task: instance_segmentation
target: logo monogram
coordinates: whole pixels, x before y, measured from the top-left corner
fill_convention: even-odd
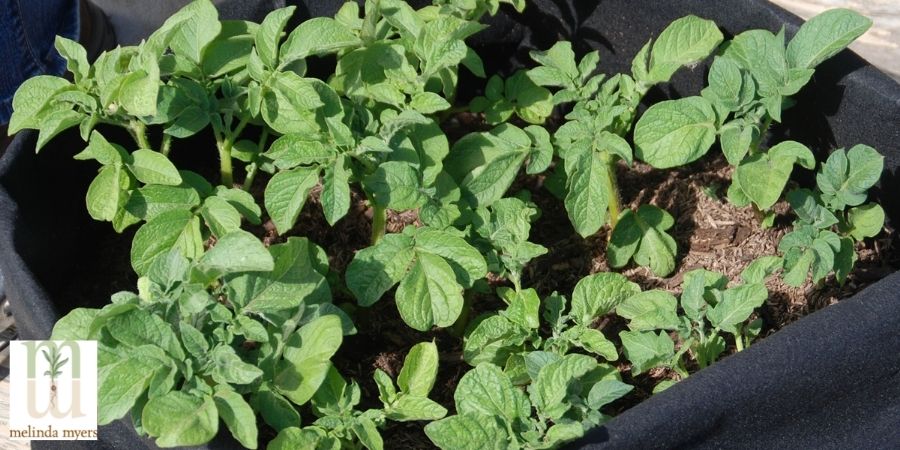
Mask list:
[[[97,346],[95,341],[11,341],[10,349],[10,439],[95,440],[97,425]]]

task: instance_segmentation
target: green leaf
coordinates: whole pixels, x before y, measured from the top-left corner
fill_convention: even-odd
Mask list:
[[[465,136],[454,144],[447,159],[446,170],[459,185],[465,198],[474,206],[487,206],[501,198],[512,184],[532,146],[531,140],[527,133],[514,125],[503,124],[486,133],[471,133]]]
[[[634,389],[634,387],[615,379],[599,380],[590,390],[587,399],[587,404],[593,409],[598,410],[604,406],[622,397]]]
[[[505,290],[508,294],[500,293],[501,297],[510,304],[507,310],[501,313],[514,323],[526,329],[538,329],[540,325],[539,319],[540,299],[534,289],[529,288],[518,291],[514,291],[510,289]],[[498,288],[499,291],[506,288]]]
[[[609,361],[614,361],[618,359],[615,345],[605,337],[601,331],[594,329],[585,327],[581,327],[582,329],[578,335],[575,344],[587,350],[600,356]]]
[[[763,283],[772,275],[783,267],[783,259],[778,256],[762,256],[756,259],[742,271],[740,276],[744,283]]]
[[[710,103],[701,97],[689,97],[680,99],[660,102],[650,107],[637,122],[634,132],[635,156],[639,159],[656,168],[669,168],[687,164],[696,160],[705,154],[714,142],[716,135],[716,115]]]
[[[337,158],[333,166],[326,167],[324,171],[323,182],[323,188],[320,197],[324,215],[329,224],[333,225],[340,219],[345,216],[350,206],[350,189],[349,185],[350,173],[345,166],[345,158],[342,156]]]
[[[606,213],[611,193],[607,191],[607,182],[610,176],[609,167],[594,154],[590,152],[582,155],[572,166],[572,173],[567,167],[568,184],[566,196],[564,202],[568,215],[575,229],[583,238],[595,233],[606,223],[607,217]]]
[[[131,154],[133,160],[128,164],[129,168],[138,180],[146,184],[156,184],[176,186],[182,184],[182,179],[175,165],[164,155],[155,151],[146,149],[139,149]]]
[[[791,67],[811,69],[842,50],[868,30],[872,24],[871,20],[849,9],[831,9],[815,16],[804,23],[787,46],[787,59]]]
[[[73,74],[75,82],[78,83],[83,79],[89,76],[90,63],[88,63],[86,50],[77,42],[58,35],[55,39],[55,47],[61,56],[67,60],[67,69]]]
[[[875,236],[879,234],[884,226],[885,216],[884,211],[880,205],[875,203],[868,204],[851,208],[848,212],[847,220],[851,228],[849,233],[855,240],[860,241],[866,238]]]
[[[440,419],[447,415],[447,409],[435,402],[425,397],[421,397],[405,395],[400,397],[386,409],[385,416],[394,421],[413,421],[426,420],[430,421]]]
[[[656,276],[665,277],[675,269],[675,256],[677,252],[675,240],[665,231],[674,226],[674,219],[667,211],[652,205],[641,205],[636,213],[627,209],[621,216],[614,230],[608,246],[608,256],[611,266],[615,268],[624,267],[633,258],[637,264],[649,267]]]
[[[411,165],[405,162],[389,161],[379,165],[375,171],[364,180],[363,186],[366,192],[372,195],[375,204],[381,207],[402,211],[414,209],[424,204],[425,198],[421,191],[418,173]]]
[[[665,82],[669,80],[676,70],[683,66],[689,66],[704,60],[721,43],[724,37],[714,22],[691,15],[673,21],[659,36],[653,46],[649,61],[649,79],[643,80],[652,83]]]
[[[177,13],[183,20],[171,36],[169,45],[176,54],[186,57],[197,64],[201,63],[203,51],[219,34],[222,28],[221,24],[218,20],[218,13],[211,1],[198,1],[188,5]]]
[[[593,357],[579,354],[569,354],[558,360],[550,363],[541,368],[530,390],[530,398],[536,409],[553,420],[558,420],[570,409],[571,405],[565,401],[569,386],[588,373],[598,367],[598,363]]]
[[[735,326],[747,320],[754,309],[762,305],[768,297],[768,292],[763,284],[755,283],[738,286],[724,291],[720,302],[707,313],[708,318],[713,326],[734,333],[736,330]]]
[[[185,257],[192,259],[197,257],[203,253],[203,241],[200,231],[199,219],[189,211],[183,210],[173,210],[161,214],[144,224],[137,232],[132,242],[131,257],[131,265],[139,275],[143,275],[156,257],[167,252],[173,247],[177,247]]]
[[[706,313],[707,305],[707,298],[712,298],[715,291],[724,289],[729,280],[720,273],[708,271],[704,269],[696,269],[686,273],[684,277],[683,288],[681,299],[681,305],[687,317],[696,322],[700,322]]]
[[[414,95],[413,96],[409,105],[413,109],[424,114],[430,114],[445,110],[451,106],[448,101],[439,95],[431,92],[422,92]]]
[[[88,187],[86,198],[87,210],[93,219],[103,221],[112,221],[128,199],[127,194],[131,181],[127,174],[117,165],[105,165]]]
[[[527,333],[504,316],[494,315],[481,320],[465,338],[463,350],[463,358],[471,365],[476,366],[483,362],[489,362],[495,364],[503,364],[516,349],[515,345],[520,345],[528,337]]]
[[[763,153],[749,157],[737,166],[734,177],[744,194],[757,205],[759,209],[766,210],[772,207],[778,200],[788,181],[795,162],[810,168],[814,165],[814,157],[809,149],[801,144],[794,141],[784,141],[770,149],[768,153]]]
[[[265,422],[278,432],[300,424],[301,418],[289,401],[279,394],[270,389],[265,385],[252,395],[251,400],[254,410],[258,411]]]
[[[244,447],[251,449],[257,448],[257,438],[258,430],[256,422],[256,418],[253,410],[240,394],[228,389],[217,389],[213,397],[217,408],[218,414],[221,417],[232,434]]]
[[[85,308],[75,308],[57,321],[54,325],[51,335],[50,340],[86,340],[90,338],[90,328],[92,323],[99,313],[99,309]]]
[[[98,375],[98,424],[104,425],[121,418],[133,408],[138,400],[145,392],[151,379],[159,368],[155,361],[151,360],[131,357],[120,358],[116,356],[115,362],[111,364],[100,364]],[[101,345],[101,355],[103,350]]]
[[[332,116],[339,113],[341,107],[336,95],[329,86],[318,80],[309,78],[303,78],[293,72],[274,72],[264,87],[261,108],[261,114],[266,123],[274,130],[282,134],[296,133],[306,135],[315,140],[326,126],[324,122],[325,116]]]
[[[808,189],[801,188],[790,191],[786,197],[793,210],[801,221],[820,229],[828,228],[838,223],[837,217],[822,204],[821,196]]]
[[[280,365],[274,380],[276,388],[293,402],[298,405],[302,405],[310,400],[324,380],[331,365],[330,359],[339,348],[343,337],[340,318],[335,315],[326,315],[309,322],[289,337],[285,344],[283,356],[285,361]]]
[[[542,66],[528,70],[528,77],[532,79],[537,85],[544,86],[549,86],[564,87],[572,89],[576,88],[574,82],[581,75],[575,61],[575,56],[571,42],[565,41],[561,41],[556,43],[549,49],[545,51],[532,51],[529,56]]]
[[[370,450],[383,450],[383,440],[375,424],[371,419],[364,417],[358,417],[354,423],[352,423],[351,428],[353,432],[359,440],[361,444]]]
[[[41,119],[38,125],[40,130],[36,144],[36,151],[38,151],[52,139],[61,132],[80,123],[85,118],[85,114],[70,110],[54,110],[44,115],[45,114],[41,114]]]
[[[270,68],[274,68],[277,64],[278,50],[278,46],[282,33],[284,27],[296,8],[295,6],[288,6],[288,7],[277,9],[269,13],[262,22],[255,36],[255,47],[260,58],[263,63]]]
[[[527,419],[530,415],[531,405],[523,392],[513,386],[512,383],[499,367],[488,363],[483,363],[468,372],[461,378],[454,394],[457,412],[462,415],[472,414],[490,417],[498,416],[508,423],[513,423],[515,419]]]
[[[476,281],[484,277],[487,272],[487,266],[484,258],[476,248],[472,246],[462,238],[447,232],[428,227],[417,228],[415,242],[417,250],[427,252],[444,258],[452,268],[458,282],[465,288],[471,287]]]
[[[246,312],[264,313],[296,308],[305,302],[307,305],[325,303],[331,300],[331,293],[324,275],[317,271],[313,255],[319,249],[305,238],[291,237],[285,243],[270,246],[268,250],[274,260],[274,267],[271,271],[248,273],[226,277],[227,286],[234,293],[228,297]]]
[[[264,192],[264,201],[265,207],[278,232],[283,234],[289,231],[294,225],[306,201],[310,191],[319,181],[319,172],[318,168],[297,167],[299,168],[277,172],[269,181]]]
[[[430,392],[434,384],[437,375],[438,367],[438,353],[437,346],[432,342],[423,342],[415,345],[411,348],[404,361],[404,364],[397,379],[397,385],[402,392],[413,396],[426,397]]]
[[[154,116],[157,112],[157,100],[160,87],[160,79],[159,68],[156,61],[152,59],[147,59],[139,70],[131,72],[124,76],[118,88],[115,99],[121,107],[130,114],[136,116]]]
[[[670,337],[663,331],[656,333],[649,331],[621,331],[619,335],[623,345],[626,358],[632,363],[631,371],[634,376],[644,372],[649,369],[663,364],[671,359],[674,355],[674,343]]]
[[[215,404],[211,396],[206,395],[202,397],[178,391],[173,391],[161,396],[150,399],[144,407],[141,419],[144,430],[152,436],[157,437],[156,444],[162,447],[191,446],[204,444],[212,439],[218,431],[218,416]]]
[[[239,384],[249,384],[259,379],[263,376],[263,371],[254,365],[244,362],[232,347],[225,345],[219,345],[212,350],[209,355],[211,367],[209,374],[216,381],[220,383]]]
[[[91,133],[88,146],[81,152],[72,157],[77,160],[87,160],[94,159],[104,166],[111,165],[120,165],[128,156],[126,152],[120,147],[109,143],[102,134],[95,130]]]
[[[474,413],[451,416],[428,424],[424,428],[426,434],[433,443],[444,450],[506,450],[510,448],[510,438],[505,430],[494,417]]]
[[[255,271],[270,271],[274,269],[274,262],[272,256],[262,243],[251,233],[241,230],[236,230],[219,237],[215,245],[201,257],[197,263],[198,268],[209,273],[224,274]]]
[[[742,76],[740,65],[730,59],[721,57],[716,57],[711,65],[708,77],[708,92],[702,92],[703,97],[710,95],[729,111],[735,111],[739,109],[743,102],[743,74]]]
[[[676,310],[678,302],[673,295],[665,291],[656,289],[639,293],[627,299],[616,307],[616,313],[630,321],[628,325],[629,329],[636,331],[664,329],[671,330],[677,329],[680,323]]]
[[[16,91],[13,97],[12,104],[13,112],[9,120],[8,133],[11,135],[25,128],[41,129],[41,118],[44,114],[39,114],[45,107],[56,92],[72,85],[65,78],[45,75],[39,75],[25,80]]]
[[[280,62],[283,66],[295,60],[305,58],[311,55],[322,55],[336,52],[361,45],[362,41],[349,29],[344,25],[333,19],[325,17],[316,17],[305,21],[292,31],[282,46],[280,52]]]
[[[577,283],[574,289],[571,306],[571,314],[576,322],[585,325],[590,325],[595,318],[610,312],[626,299],[640,292],[640,287],[622,275],[615,273],[596,273],[583,278]]]
[[[203,73],[210,77],[220,77],[227,74],[245,69],[254,43],[254,37],[258,28],[257,24],[250,22],[235,20],[222,21],[222,32],[208,46],[204,52],[201,67]]]
[[[361,250],[356,255],[348,267],[345,276],[347,287],[357,299],[361,306],[370,306],[380,299],[382,295],[403,278],[416,255],[414,251],[415,242],[412,238],[404,234],[388,234],[375,245]]]
[[[401,280],[396,293],[396,300],[398,309],[403,320],[411,327],[420,331],[427,331],[433,326],[445,327],[453,324],[461,313],[463,305],[462,288],[456,282],[456,278],[450,265],[441,257],[425,252],[417,252],[416,259],[407,275]]]
[[[866,191],[879,181],[884,165],[884,157],[871,147],[860,144],[853,147],[847,152],[840,148],[832,153],[817,175],[817,184],[822,193],[822,198],[833,210],[840,210],[848,206],[856,206],[862,204],[867,197]]]
[[[159,317],[142,310],[134,309],[111,317],[106,324],[106,329],[113,338],[127,347],[139,347],[146,344],[151,344],[164,350],[168,355],[177,360],[184,360],[184,353],[177,337],[169,324]]]
[[[237,209],[225,200],[216,196],[207,198],[199,212],[204,219],[213,234],[219,238],[230,232],[239,230],[241,223],[241,216]]]
[[[310,140],[308,136],[296,134],[286,134],[276,139],[264,154],[267,158],[272,159],[276,167],[280,169],[288,169],[293,168],[299,165],[323,165],[331,162],[335,159],[336,153],[334,149],[317,140]]]

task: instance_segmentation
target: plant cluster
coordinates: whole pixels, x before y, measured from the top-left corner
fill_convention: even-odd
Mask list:
[[[66,58],[72,79],[44,76],[29,79],[16,93],[10,131],[38,129],[38,151],[63,130],[77,126],[88,146],[74,157],[101,165],[85,196],[89,214],[121,231],[135,226],[130,263],[139,277],[136,293],[119,292],[102,309],[76,308],[56,324],[53,339],[93,339],[99,341],[99,418],[102,425],[129,415],[137,431],[164,447],[203,444],[218,434],[220,420],[243,446],[257,448],[260,422],[278,432],[270,448],[384,448],[380,432],[391,421],[431,421],[424,431],[440,448],[554,448],[607,421],[608,405],[633,390],[616,366],[630,367],[631,378],[657,367],[675,372],[657,391],[722,357],[731,341],[738,352],[760,333],[762,322],[753,313],[767,298],[766,279],[781,269],[786,283],[803,284],[810,270],[816,282],[833,270],[844,281],[855,258],[854,243],[879,233],[885,216],[879,205],[864,201],[881,173],[881,156],[864,145],[833,152],[821,169],[815,190],[796,188],[786,195],[798,218],[776,255],[755,260],[732,286],[724,275],[700,269],[686,273],[680,298],[661,290],[645,291],[619,273],[596,273],[579,280],[569,300],[558,292],[542,297],[526,284],[525,266],[549,250],[528,240],[540,211],[527,192],[509,193],[518,177],[542,174],[563,203],[576,233],[589,237],[609,223],[608,260],[614,269],[637,263],[664,277],[677,268],[674,217],[654,204],[622,209],[616,171],[639,160],[661,170],[696,161],[718,140],[735,173],[729,199],[767,212],[782,197],[794,165],[815,169],[813,152],[798,142],[784,141],[763,150],[768,127],[813,74],[813,68],[857,38],[871,22],[848,10],[835,10],[808,21],[785,47],[784,32],[748,31],[727,41],[713,22],[692,15],[675,21],[639,51],[628,74],[600,74],[598,51],[577,57],[569,41],[530,54],[537,67],[488,79],[483,93],[467,106],[493,128],[450,140],[440,125],[455,112],[460,69],[485,79],[482,61],[465,40],[485,27],[478,20],[507,3],[521,11],[522,0],[440,0],[417,10],[400,0],[347,1],[334,17],[312,18],[286,31],[294,7],[273,11],[261,23],[221,20],[210,0],[196,0],[174,15],[140,45],[113,49],[90,64],[79,44],[59,37],[56,48]],[[350,295],[363,307],[392,298],[403,321],[418,331],[450,326],[463,337],[463,359],[474,367],[458,382],[454,415],[428,397],[438,373],[438,350],[434,341],[413,345],[396,380],[379,369],[373,374],[382,407],[360,411],[362,389],[330,362],[346,336],[356,333],[352,315],[333,303],[333,293]],[[328,225],[347,219],[356,192],[372,210],[371,246],[358,250],[344,273],[338,272],[323,249],[304,237],[300,214],[312,196]],[[639,105],[653,85],[668,82],[681,67],[692,67],[715,53],[707,88],[698,96],[656,103],[639,117]],[[218,156],[219,178],[214,182],[171,162],[193,135],[213,138]],[[474,297],[496,297],[508,306],[468,322]],[[417,220],[396,233],[386,233],[387,211],[416,211]],[[310,76],[306,70],[325,59],[334,66],[324,79]],[[279,237],[269,246],[252,232],[269,223]],[[126,129],[134,143],[116,142],[114,128]],[[628,329],[608,337],[607,321],[616,321]],[[563,119],[555,130],[543,125],[555,112]]]

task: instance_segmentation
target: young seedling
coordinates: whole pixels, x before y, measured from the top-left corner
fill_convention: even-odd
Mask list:
[[[875,203],[866,203],[867,192],[880,178],[883,168],[883,157],[873,148],[863,145],[856,145],[849,150],[839,149],[832,153],[816,175],[816,191],[803,188],[789,192],[787,198],[797,216],[794,226],[794,230],[784,236],[779,244],[779,250],[784,256],[784,281],[791,286],[801,286],[806,280],[811,271],[813,283],[819,283],[832,271],[841,284],[845,281],[857,259],[855,248],[856,243],[880,233],[884,225],[885,215],[881,206]]]
[[[354,381],[348,385],[335,368],[331,368],[325,381],[312,400],[313,411],[318,419],[311,425],[300,428],[299,423],[280,431],[268,448],[275,450],[290,450],[302,448],[359,448],[360,445],[370,450],[380,450],[384,448],[383,440],[378,430],[388,420],[403,422],[409,421],[436,420],[443,418],[448,411],[427,397],[433,386],[438,372],[438,351],[434,342],[424,342],[415,345],[409,351],[395,383],[383,370],[376,369],[374,376],[383,405],[383,409],[371,409],[361,412],[354,409],[360,403],[360,389]]]
[[[728,191],[729,200],[738,205],[752,204],[765,215],[764,224],[770,225],[774,217],[768,210],[780,196],[795,161],[810,170],[812,158],[801,157],[793,148],[788,152],[796,157],[785,159],[782,151],[789,150],[780,144],[766,151],[762,148],[771,122],[781,122],[782,109],[794,103],[790,98],[809,82],[816,66],[844,49],[872,25],[870,20],[850,10],[834,8],[806,21],[785,47],[785,31],[774,34],[766,30],[750,30],[737,35],[723,47],[710,68],[707,87],[697,96],[661,102],[650,107],[635,126],[634,139],[636,157],[657,168],[668,168],[688,164],[703,156],[717,139],[728,162],[737,167],[735,179]]]
[[[728,280],[721,274],[700,269],[686,273],[680,303],[682,314],[678,312],[679,303],[673,295],[661,290],[652,290],[637,294],[623,301],[615,310],[618,315],[629,320],[628,330],[620,333],[625,355],[632,364],[631,371],[634,376],[654,367],[667,367],[673,369],[683,378],[689,376],[682,356],[689,353],[701,368],[708,366],[724,352],[726,345],[721,333],[733,334],[736,350],[740,351],[758,334],[762,322],[758,319],[747,323],[748,318],[769,296],[763,283],[766,277],[772,273],[772,265],[767,272],[761,265],[772,261],[763,261],[747,269],[742,275],[745,284],[726,289]],[[680,340],[680,346],[677,352],[668,332],[677,332]]]

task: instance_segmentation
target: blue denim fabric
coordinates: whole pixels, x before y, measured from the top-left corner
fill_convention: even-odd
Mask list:
[[[3,66],[0,70],[0,124],[8,124],[12,111],[12,98],[17,88],[30,77],[43,74],[52,75],[62,75],[65,71],[65,61],[56,51],[54,45],[55,36],[60,35],[77,41],[80,29],[78,0],[0,0],[0,62]]]

